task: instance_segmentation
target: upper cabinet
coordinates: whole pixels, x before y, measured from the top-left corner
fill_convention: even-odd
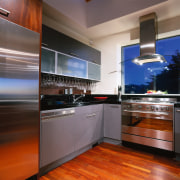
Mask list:
[[[41,65],[41,72],[49,73],[53,73],[54,75],[55,71],[55,52],[53,51],[42,48],[41,51],[41,60],[42,58]]]
[[[88,79],[93,80],[95,80],[100,81],[101,79],[101,66],[100,65],[89,62],[88,63]]]
[[[69,56],[62,54],[58,53],[57,68],[57,74],[62,75],[74,77],[83,78],[87,78],[87,65],[86,61],[82,60],[79,59],[71,56]]]
[[[42,0],[1,0],[0,7],[0,17],[6,19],[19,25],[34,31],[40,33],[42,28]]]
[[[42,27],[42,45],[47,48],[52,49],[59,52],[73,56],[87,61],[98,64],[101,64],[101,52],[93,48],[82,43],[59,32],[44,25]]]

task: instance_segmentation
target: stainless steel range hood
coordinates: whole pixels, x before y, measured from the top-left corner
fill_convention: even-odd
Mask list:
[[[150,14],[143,16],[142,15],[139,19],[140,23],[140,55],[131,61],[138,65],[141,65],[145,63],[160,62],[166,62],[165,58],[162,55],[158,54],[155,53],[156,49],[156,34],[157,30],[156,19],[156,14],[154,13],[150,13]]]

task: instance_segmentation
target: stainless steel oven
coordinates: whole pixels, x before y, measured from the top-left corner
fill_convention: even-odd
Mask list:
[[[174,102],[177,100],[174,98],[139,98],[141,99],[136,99],[126,100],[122,102],[122,141],[124,141],[136,143],[144,145],[162,149],[170,151],[174,150],[173,124],[173,114]]]

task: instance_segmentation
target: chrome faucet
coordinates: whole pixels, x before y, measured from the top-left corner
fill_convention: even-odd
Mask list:
[[[73,103],[77,102],[77,101],[83,97],[85,97],[85,94],[83,94],[81,95],[76,98],[75,99],[75,95],[73,95]]]

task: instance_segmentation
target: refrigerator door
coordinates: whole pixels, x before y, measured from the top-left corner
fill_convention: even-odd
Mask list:
[[[0,179],[5,180],[23,180],[39,172],[39,162],[39,58],[40,36],[39,34],[8,21],[0,18],[0,157]]]

